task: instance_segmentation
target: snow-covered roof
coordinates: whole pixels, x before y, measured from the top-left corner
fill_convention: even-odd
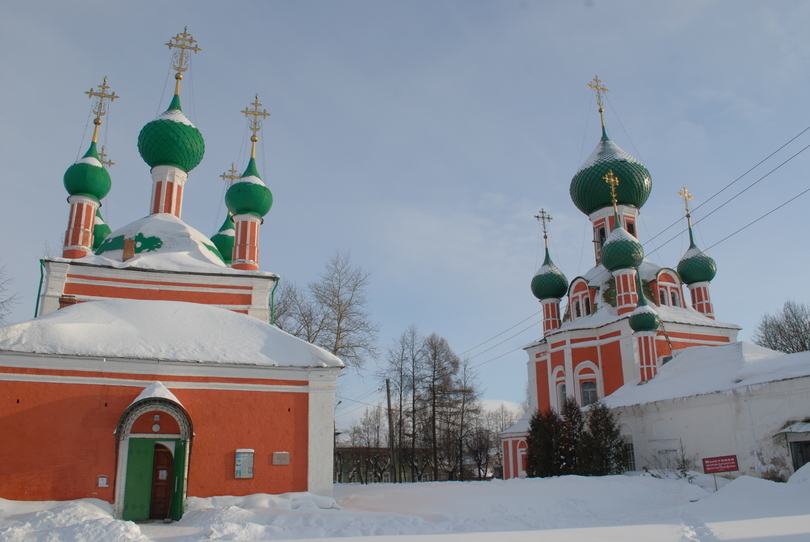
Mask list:
[[[143,400],[156,398],[169,400],[177,404],[183,406],[177,398],[162,382],[156,381],[143,390],[135,400],[131,404],[131,405]]]
[[[535,411],[530,407],[517,422],[511,427],[500,433],[500,437],[503,438],[515,435],[527,434],[529,430],[531,417]]]
[[[214,364],[233,364],[262,366],[343,367],[342,361],[325,350],[290,335],[267,323],[250,316],[206,305],[170,301],[107,300],[76,304],[26,322],[0,327],[0,351],[137,359],[146,359]]]
[[[171,271],[230,274],[260,274],[274,276],[272,273],[240,270],[227,267],[220,257],[214,243],[203,234],[172,214],[160,213],[145,217],[110,233],[98,250],[99,255],[91,254],[75,261],[80,263],[119,268],[136,268]],[[135,256],[123,262],[123,239],[135,239]]]
[[[656,376],[644,385],[638,385],[638,379],[627,383],[605,399],[609,407],[626,406],[728,391],[791,378],[810,376],[810,352],[784,354],[746,342],[736,342],[728,345],[712,347],[704,346],[691,347],[680,351],[672,360],[660,367]]]

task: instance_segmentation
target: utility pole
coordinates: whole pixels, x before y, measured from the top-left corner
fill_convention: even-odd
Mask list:
[[[397,464],[395,455],[394,436],[391,400],[390,379],[386,377],[386,385],[387,399],[388,413],[389,443],[389,447],[390,461],[393,478],[393,482],[396,483],[399,481],[397,477]]]

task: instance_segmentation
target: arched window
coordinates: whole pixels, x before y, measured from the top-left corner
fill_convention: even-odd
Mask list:
[[[603,246],[606,238],[605,229],[606,228],[600,227],[598,231],[599,242],[599,246],[598,244],[600,251]]]
[[[591,381],[585,381],[581,383],[582,401],[582,407],[586,406],[597,401],[596,383]]]
[[[581,311],[580,302],[577,298],[574,303],[574,309],[576,319],[581,317]]]
[[[627,225],[627,229],[628,233],[629,233],[635,237],[636,237],[635,228],[635,227],[634,223],[628,222]]]
[[[586,316],[591,314],[591,307],[589,295],[584,298],[585,312]]]
[[[564,383],[560,383],[557,388],[558,400],[558,410],[561,412],[563,409],[564,404],[566,400],[567,395],[566,394],[566,386]]]
[[[673,290],[671,293],[672,305],[672,306],[676,307],[680,307],[679,297],[677,292]]]
[[[659,295],[660,301],[659,305],[662,306],[667,305],[667,297],[666,290],[662,288],[659,291]]]

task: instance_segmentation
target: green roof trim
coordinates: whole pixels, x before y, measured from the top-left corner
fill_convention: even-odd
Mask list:
[[[136,254],[143,252],[148,252],[157,250],[161,248],[163,244],[162,240],[156,236],[146,237],[140,232],[134,237],[135,243],[134,250]],[[124,235],[120,235],[113,238],[107,237],[94,254],[100,255],[106,252],[124,249]]]
[[[216,246],[223,261],[226,265],[230,265],[232,262],[233,249],[235,241],[235,237],[233,233],[227,234],[223,232],[235,230],[234,225],[230,213],[228,213],[225,220],[217,233],[213,236],[211,238],[212,243]]]
[[[106,238],[111,234],[111,229],[103,219],[100,213],[100,210],[96,209],[96,218],[93,230],[93,251],[95,252]]]

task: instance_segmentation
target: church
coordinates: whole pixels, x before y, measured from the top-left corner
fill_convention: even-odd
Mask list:
[[[63,175],[69,206],[62,256],[42,259],[42,277],[35,320],[0,328],[0,434],[0,497],[15,500],[66,500],[92,497],[110,502],[117,517],[130,520],[180,519],[186,496],[202,497],[307,491],[331,496],[335,383],[344,363],[327,351],[285,333],[273,325],[274,293],[280,277],[259,268],[259,237],[263,218],[272,206],[273,196],[259,175],[255,149],[266,112],[257,99],[242,112],[250,121],[252,151],[243,175],[234,175],[224,198],[229,214],[219,232],[210,239],[181,219],[186,179],[203,158],[205,145],[201,132],[183,115],[180,87],[190,56],[201,49],[186,29],[167,43],[173,55],[175,90],[168,109],[141,129],[137,149],[151,171],[152,187],[147,216],[112,232],[99,209],[113,182],[98,146],[99,125],[116,96],[105,83],[87,93],[93,98],[94,134],[87,152]]]
[[[667,386],[655,379],[660,371],[686,366],[685,352],[697,347],[701,361],[690,364],[692,380],[700,379],[701,362],[704,371],[715,363],[715,357],[735,359],[725,365],[737,372],[753,359],[778,357],[777,352],[746,357],[754,345],[743,348],[737,342],[738,325],[717,321],[709,289],[717,270],[716,262],[694,242],[689,204],[691,196],[685,186],[678,193],[684,199],[690,246],[674,267],[661,267],[646,259],[635,224],[640,210],[651,194],[652,180],[646,167],[610,139],[605,125],[602,97],[607,90],[596,77],[589,85],[596,93],[601,123],[601,137],[595,149],[575,173],[569,187],[573,204],[588,217],[592,226],[595,265],[588,272],[569,281],[551,259],[548,250],[548,216],[543,210],[537,218],[542,221],[545,243],[545,260],[531,281],[531,291],[542,305],[543,337],[526,346],[531,408],[516,425],[502,433],[505,478],[525,477],[526,438],[532,413],[538,410],[561,409],[566,397],[573,397],[582,408],[604,397],[609,406],[624,407],[617,413],[620,423],[632,418],[621,427],[630,448],[636,443],[634,471],[644,465],[642,458],[660,453],[650,437],[651,412],[673,407],[660,405],[651,390],[659,390],[660,399],[683,400],[678,394],[691,395],[694,391],[682,386],[677,393],[661,395]],[[700,425],[700,409],[694,408],[691,419],[667,422],[666,453],[675,451],[679,437],[689,441],[688,421]],[[792,416],[800,418],[810,407],[797,390],[796,401],[785,412],[785,420],[772,420],[768,439]],[[702,453],[709,430],[692,440],[696,452]],[[723,382],[722,387],[712,391],[721,395],[735,388],[734,382]],[[753,457],[743,470],[761,472],[757,459]],[[652,382],[643,396],[630,390]],[[611,403],[611,396],[619,390],[623,401]],[[567,296],[565,311],[561,313],[561,299]],[[655,403],[642,413],[641,403]],[[639,449],[641,441],[650,445]]]

